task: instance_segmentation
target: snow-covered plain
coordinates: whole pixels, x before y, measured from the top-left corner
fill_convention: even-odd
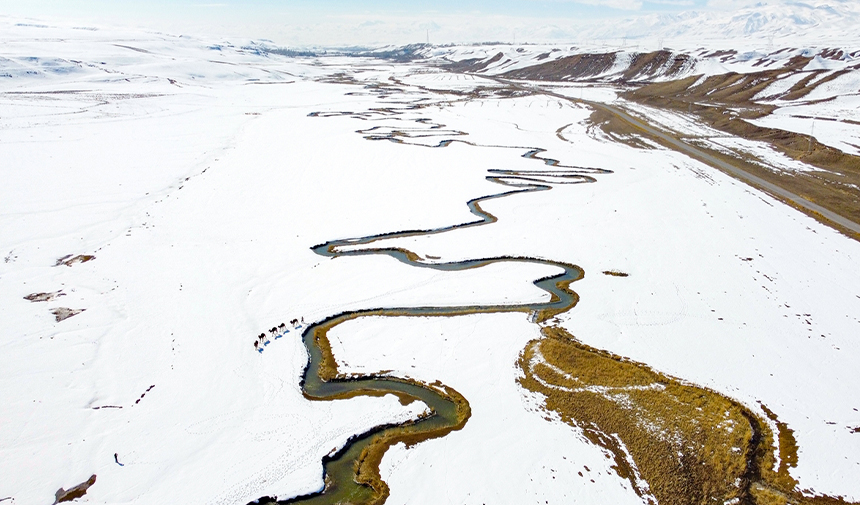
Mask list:
[[[542,162],[521,158],[527,148],[540,147],[563,164],[610,169],[596,181],[486,202],[498,223],[425,237],[385,241],[443,261],[507,255],[549,258],[582,266],[586,277],[573,285],[582,300],[561,322],[584,343],[633,358],[664,372],[724,393],[758,410],[761,401],[794,430],[800,449],[795,475],[803,488],[860,500],[860,407],[855,386],[860,380],[860,245],[769,197],[681,155],[660,149],[641,151],[587,135],[588,109],[550,97],[460,99],[421,88],[451,87],[459,91],[487,83],[403,65],[351,59],[295,60],[258,53],[253,46],[157,34],[28,26],[4,19],[0,76],[0,346],[0,497],[20,504],[47,503],[57,490],[99,475],[84,500],[95,503],[242,503],[266,494],[287,498],[323,487],[321,457],[372,426],[414,418],[425,410],[422,404],[402,405],[393,396],[313,403],[302,397],[298,382],[307,356],[294,330],[257,353],[251,345],[257,333],[298,316],[311,322],[339,312],[374,307],[533,302],[547,297],[530,282],[554,271],[538,265],[502,264],[459,273],[414,269],[383,256],[321,259],[309,247],[330,240],[408,229],[427,229],[471,221],[465,201],[506,189],[485,179],[488,169],[540,170]],[[335,328],[331,344],[344,372],[385,371],[454,387],[469,399],[474,414],[462,431],[409,448],[395,447],[383,459],[383,476],[391,486],[390,503],[498,503],[641,502],[599,449],[539,407],[541,399],[517,386],[515,360],[527,341],[540,334],[522,313],[448,318],[365,318]],[[406,145],[366,139],[355,130],[404,131],[428,126],[422,119],[469,135],[445,148],[429,148],[444,137],[405,138]],[[92,262],[55,266],[59,257],[94,254]],[[49,302],[27,302],[27,294],[63,290]],[[51,308],[87,309],[58,323]],[[389,84],[394,75],[399,89],[378,93],[364,85]],[[599,274],[611,268],[629,272],[627,279]],[[310,112],[357,113],[310,118]],[[432,105],[407,110],[419,98]],[[366,113],[387,106],[400,113]]]
[[[560,258],[583,267],[587,276],[573,285],[582,301],[562,318],[564,326],[586,344],[624,355],[675,376],[714,389],[759,410],[758,401],[774,410],[794,430],[800,449],[799,465],[791,471],[803,488],[857,499],[860,470],[860,438],[852,431],[860,419],[856,389],[860,326],[860,245],[719,172],[677,154],[661,150],[640,151],[595,140],[584,133],[588,110],[567,106],[560,108],[531,97],[504,101],[500,107],[469,101],[433,116],[450,128],[471,131],[470,140],[550,146],[545,155],[567,163],[615,170],[592,184],[571,186],[495,201],[484,206],[501,219],[491,226],[426,237],[386,241],[373,246],[398,246],[449,260],[506,255]],[[391,368],[417,377],[415,355],[387,352],[385,358],[374,357],[374,347],[362,339],[349,345],[345,337],[334,352],[348,365],[344,371],[374,371]],[[495,388],[483,388],[486,399],[466,394],[475,404],[499,402]],[[357,335],[369,339],[380,329],[367,320]],[[563,133],[569,144],[553,139],[556,126],[574,121]],[[414,486],[421,475],[397,467],[404,480]],[[601,275],[602,271],[617,269],[631,274],[627,279]],[[516,159],[502,168],[526,169],[529,161]],[[439,354],[453,353],[440,344]],[[450,346],[464,345],[451,338]],[[451,387],[464,387],[452,379]],[[491,341],[501,335],[487,334]]]

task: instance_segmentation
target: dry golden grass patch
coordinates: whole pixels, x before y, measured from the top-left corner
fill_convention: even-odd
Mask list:
[[[382,458],[387,450],[394,445],[402,442],[408,448],[426,440],[442,437],[453,431],[459,430],[463,428],[471,415],[471,409],[467,400],[458,392],[452,388],[445,386],[445,397],[455,403],[457,407],[457,423],[434,430],[419,431],[413,429],[416,423],[408,423],[399,427],[387,430],[376,436],[370,444],[364,448],[359,458],[355,463],[355,482],[370,487],[375,491],[376,497],[369,505],[380,505],[385,502],[390,493],[388,485],[381,477],[379,470]]]
[[[588,439],[608,450],[614,458],[614,470],[623,478],[628,479],[636,492],[646,499],[664,505],[713,504],[734,500],[738,503],[763,505],[810,504],[845,504],[841,499],[824,496],[806,497],[796,490],[797,482],[788,474],[788,468],[797,464],[797,447],[790,430],[768,410],[764,410],[779,427],[780,466],[775,470],[774,437],[767,423],[741,404],[708,389],[691,385],[652,370],[646,366],[582,344],[561,328],[549,327],[542,330],[545,338],[530,342],[518,361],[525,375],[519,381],[527,389],[546,395],[545,408],[559,414],[564,421],[580,428]]]
[[[606,353],[597,352],[573,341],[563,330],[548,327],[545,331],[546,339],[532,342],[523,354],[520,363],[526,373],[521,383],[529,389],[538,391],[547,396],[546,407],[560,414],[565,421],[581,427],[588,438],[609,450],[614,456],[617,474],[628,479],[638,493],[644,497],[653,496],[660,505],[721,502],[742,497],[744,490],[738,481],[743,480],[747,467],[745,458],[753,433],[738,408],[725,399],[665,378],[645,368]],[[618,441],[634,456],[630,462]],[[549,384],[563,389],[545,387]]]
[[[653,149],[654,146],[642,140],[643,132],[618,116],[600,108],[596,108],[589,117],[590,128],[596,127],[613,140],[638,149]]]

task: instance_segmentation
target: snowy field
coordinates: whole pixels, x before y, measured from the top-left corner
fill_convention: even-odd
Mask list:
[[[547,299],[531,281],[557,272],[548,266],[508,263],[460,272],[415,269],[381,255],[325,259],[309,249],[325,241],[412,229],[429,229],[473,221],[465,202],[508,189],[485,179],[489,170],[540,170],[543,163],[521,157],[532,147],[565,164],[611,170],[595,180],[486,202],[499,222],[434,235],[383,241],[441,261],[502,256],[528,256],[575,263],[586,275],[572,286],[582,301],[559,322],[584,343],[619,354],[740,401],[758,413],[765,404],[796,432],[800,461],[791,471],[801,488],[860,501],[860,366],[860,244],[703,164],[664,149],[639,150],[588,135],[589,109],[548,96],[464,98],[428,89],[467,91],[494,81],[369,60],[289,58],[261,53],[252,45],[157,34],[31,25],[0,17],[0,336],[0,498],[16,504],[50,503],[56,491],[99,476],[82,501],[93,503],[244,503],[266,494],[287,498],[323,488],[322,458],[372,427],[417,418],[426,408],[418,402],[403,406],[393,395],[314,403],[302,396],[299,381],[307,359],[296,329],[270,342],[260,354],[252,345],[257,334],[295,318],[311,323],[341,312],[368,308],[527,303]],[[541,399],[518,385],[517,356],[541,328],[517,313],[435,318],[362,318],[335,328],[330,341],[342,372],[379,372],[446,384],[466,396],[474,413],[463,430],[408,448],[396,446],[382,459],[382,475],[391,488],[389,503],[643,503],[626,481],[615,474],[604,450],[540,407]],[[567,95],[612,101],[612,91],[568,88]],[[398,134],[403,143],[364,139],[369,129]],[[430,148],[448,137],[463,140],[442,148]],[[631,274],[624,278],[600,274],[613,268]],[[84,310],[62,321],[58,309]],[[95,256],[90,261],[60,263],[80,255]],[[44,292],[47,302],[24,299]]]

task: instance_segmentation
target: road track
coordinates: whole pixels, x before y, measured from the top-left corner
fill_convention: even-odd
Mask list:
[[[640,129],[670,145],[678,151],[686,154],[698,160],[722,170],[739,179],[751,185],[764,190],[808,211],[819,214],[827,220],[856,233],[860,234],[860,224],[823,207],[805,198],[761,178],[674,137],[649,125],[614,106],[599,103],[587,102],[591,106],[609,112],[635,127]]]
[[[788,190],[761,178],[743,169],[679,139],[667,132],[656,128],[642,120],[629,114],[618,107],[608,104],[569,97],[537,86],[527,86],[504,79],[482,76],[516,88],[534,93],[536,92],[570,102],[585,104],[593,108],[607,112],[658,140],[666,145],[695,159],[718,169],[750,185],[773,195],[814,215],[820,216],[826,224],[835,224],[856,234],[860,234],[860,224],[849,219]]]

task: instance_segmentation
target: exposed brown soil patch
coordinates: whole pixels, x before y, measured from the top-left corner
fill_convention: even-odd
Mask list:
[[[796,464],[797,450],[789,429],[778,422],[780,465],[775,470],[774,437],[766,422],[744,406],[711,390],[694,386],[652,370],[646,366],[582,344],[561,328],[543,328],[544,338],[530,342],[518,360],[525,376],[519,380],[525,388],[545,395],[545,408],[559,414],[564,421],[580,428],[588,439],[606,449],[614,459],[614,470],[623,478],[628,479],[636,492],[648,501],[666,505],[724,503],[729,500],[752,505],[816,505],[847,504],[844,500],[825,496],[807,497],[796,490],[797,482],[788,474],[788,468]]]
[[[605,76],[606,72],[610,71],[616,63],[621,53],[614,52],[577,54],[555,60],[510,71],[500,75],[500,77],[515,79],[565,81],[575,80],[579,81],[603,78],[617,82],[632,82],[641,81],[660,76],[675,76],[692,62],[692,58],[686,54],[679,54],[666,50],[660,50],[647,53],[638,53],[621,56],[630,58],[625,69],[616,75]],[[479,71],[476,67],[466,71]]]
[[[55,266],[63,265],[70,266],[79,263],[84,263],[95,259],[95,256],[91,255],[68,255],[60,258],[56,261]]]
[[[615,270],[608,270],[601,272],[605,275],[609,276],[624,277],[628,277],[629,275],[630,274],[621,271]]]
[[[51,312],[55,317],[56,322],[60,322],[64,320],[74,316],[86,310],[87,309],[73,309],[65,307],[57,307],[59,308],[52,309]]]
[[[552,61],[511,71],[504,74],[500,77],[517,79],[538,80],[553,80],[557,81],[572,80],[586,80],[602,74],[611,69],[616,59],[616,53],[610,51],[609,53],[581,54],[565,57]]]
[[[638,53],[632,56],[632,59],[627,71],[622,74],[622,79],[626,81],[630,81],[646,79],[660,75],[676,75],[686,66],[691,63],[691,57],[686,54],[676,54],[666,50],[661,50],[648,53]]]
[[[88,490],[96,481],[96,476],[94,473],[88,480],[65,491],[62,487],[55,493],[55,504],[63,502],[71,501],[84,496]]]
[[[57,298],[66,295],[61,290],[54,292],[49,292],[33,293],[24,297],[27,300],[33,302],[42,302],[51,301]]]
[[[740,105],[767,110],[773,107],[757,104],[753,101],[754,97],[776,81],[802,69],[812,59],[798,56],[792,59],[785,65],[777,69],[765,70],[744,74],[731,72],[709,76],[702,80],[700,74],[681,79],[647,84],[628,93],[632,97],[638,99],[672,99],[682,101],[685,108],[688,103],[716,105]],[[819,76],[822,71],[809,71],[807,75],[788,90],[772,98],[793,99],[801,98],[813,90],[814,86],[808,86],[809,81]]]
[[[445,67],[451,70],[458,72],[480,72],[490,65],[499,61],[504,57],[503,53],[499,52],[491,58],[487,60],[480,58],[476,58],[466,59],[454,62],[450,62]]]

